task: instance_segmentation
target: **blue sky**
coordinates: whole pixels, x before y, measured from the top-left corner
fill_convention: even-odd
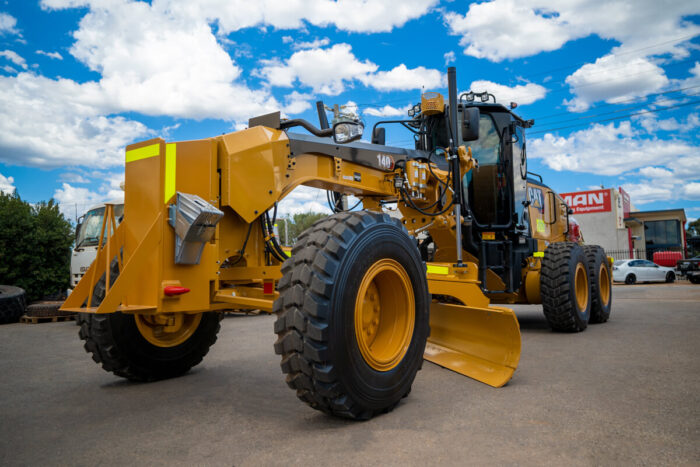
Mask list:
[[[170,141],[203,138],[243,128],[249,117],[275,110],[316,122],[315,101],[352,106],[370,128],[378,118],[405,116],[406,107],[418,101],[422,89],[444,91],[446,66],[457,66],[460,90],[489,91],[501,102],[517,101],[519,114],[536,122],[528,136],[529,167],[560,193],[599,186],[626,188],[638,209],[685,208],[690,219],[700,216],[700,3],[684,1],[498,0],[477,3],[431,0],[264,0],[253,2],[245,0],[155,0],[149,3],[120,0],[47,0],[39,1],[0,1],[0,191],[16,189],[22,198],[34,202],[55,197],[69,215],[119,193],[125,144],[161,135]],[[322,208],[325,198],[310,190],[295,191],[284,207],[285,212]],[[395,130],[387,135],[389,144],[408,145],[411,137]]]

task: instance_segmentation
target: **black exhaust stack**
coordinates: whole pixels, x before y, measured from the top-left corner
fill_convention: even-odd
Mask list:
[[[457,149],[459,145],[457,140],[458,132],[458,109],[457,98],[456,67],[449,67],[447,72],[448,80],[448,95],[450,138],[449,156],[451,167],[453,182],[453,194],[454,214],[456,226],[455,231],[456,239],[457,261],[455,266],[463,268],[461,216],[462,184],[462,177],[460,171],[460,163]]]
[[[321,129],[329,129],[330,127],[328,122],[327,115],[325,111],[325,107],[323,101],[317,101],[316,104],[318,114],[319,118],[319,124]]]

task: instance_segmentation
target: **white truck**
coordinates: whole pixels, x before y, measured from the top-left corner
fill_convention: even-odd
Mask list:
[[[76,240],[71,259],[71,269],[70,283],[72,289],[76,286],[91,264],[96,256],[100,232],[104,216],[105,208],[105,203],[101,203],[90,207],[85,214],[81,216],[76,227]],[[114,205],[115,217],[118,225],[122,218],[124,209],[123,200],[113,200],[108,202]],[[108,236],[106,231],[103,237],[103,243],[107,240]]]

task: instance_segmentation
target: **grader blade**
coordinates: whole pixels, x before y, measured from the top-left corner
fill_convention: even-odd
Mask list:
[[[519,362],[521,347],[521,341],[518,321],[513,311],[507,308],[495,307],[481,308],[447,304],[434,302],[431,306],[430,315],[431,333],[426,346],[424,356],[426,360],[494,387],[501,387],[510,380]]]

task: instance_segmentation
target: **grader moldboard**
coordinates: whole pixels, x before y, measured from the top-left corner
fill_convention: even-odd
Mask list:
[[[581,332],[589,322],[607,321],[611,303],[610,268],[601,248],[567,241],[569,209],[557,194],[527,175],[524,129],[532,125],[499,103],[475,102],[474,93],[457,94],[455,68],[448,68],[448,106],[440,93],[425,93],[406,120],[396,121],[415,134],[415,150],[384,145],[384,121],[374,127],[371,143],[355,141],[363,134],[360,122],[340,121],[330,129],[324,113],[319,110],[320,129],[303,120],[281,120],[279,112],[251,119],[248,129],[203,140],[168,143],[159,138],[126,147],[124,220],[117,226],[109,205],[100,237],[109,238],[62,308],[80,313],[80,335],[94,360],[114,374],[134,380],[148,381],[178,376],[200,362],[216,339],[222,309],[257,309],[276,314],[274,347],[289,385],[310,407],[339,416],[363,420],[392,409],[410,390],[423,358],[497,388],[509,382],[519,362],[521,344],[518,320],[511,309],[491,304],[540,303],[553,330]],[[278,202],[300,184],[326,190],[337,200],[344,194],[362,199],[363,211],[341,211],[321,220],[299,236],[289,258],[274,236],[273,223]],[[383,205],[396,202],[401,219],[384,214]],[[311,135],[290,132],[295,127],[304,127]]]

